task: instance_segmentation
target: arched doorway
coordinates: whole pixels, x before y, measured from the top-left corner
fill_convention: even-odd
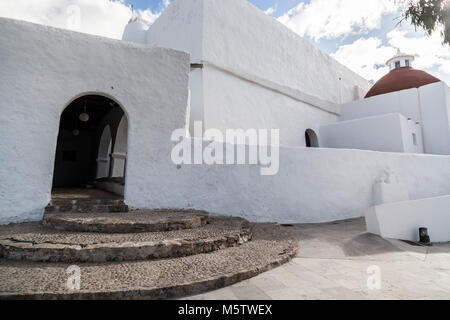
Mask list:
[[[318,137],[317,136],[315,132],[311,129],[307,129],[305,132],[305,135],[306,147],[310,147],[315,148],[319,147]]]
[[[86,95],[76,99],[67,106],[61,115],[54,168],[53,183],[53,194],[76,189],[78,193],[88,190],[100,188],[104,182],[112,178],[113,169],[112,152],[117,136],[122,140],[127,140],[127,128],[123,129],[122,121],[127,123],[127,117],[118,103],[111,99],[100,95]],[[115,134],[121,126],[120,134]],[[126,143],[123,152],[126,154]]]

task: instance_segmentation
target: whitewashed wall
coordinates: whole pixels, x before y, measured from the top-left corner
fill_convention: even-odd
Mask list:
[[[142,173],[147,171],[146,165],[153,165],[146,161],[155,157],[162,145],[170,149],[170,136],[173,129],[185,126],[190,60],[189,54],[169,49],[149,47],[61,30],[3,18],[0,21],[0,113],[0,223],[40,219],[50,199],[54,161],[60,116],[64,108],[74,99],[84,94],[101,94],[113,99],[123,107],[129,120],[128,141],[127,177],[125,195],[126,202],[133,206],[134,197],[148,196],[147,190],[139,190]]]
[[[450,154],[450,103],[449,94],[450,88],[443,82],[439,82],[419,88],[420,94],[420,99],[423,118],[425,148],[427,153],[440,154]]]
[[[395,202],[372,207],[367,209],[365,213],[366,219],[367,230],[372,233],[377,234],[385,238],[399,239],[419,242],[419,228],[426,227],[432,243],[450,241],[450,233],[448,232],[450,225],[450,196],[438,197],[408,201]]]
[[[322,147],[331,148],[343,148],[390,152],[423,153],[422,145],[421,130],[419,125],[415,121],[406,119],[404,116],[398,113],[387,113],[389,114],[380,115],[345,121],[337,122],[320,128],[320,139]],[[414,144],[413,133],[415,137],[416,144]]]
[[[305,131],[311,129],[318,133],[320,126],[336,122],[339,118],[336,114],[321,110],[311,105],[274,91],[257,84],[235,76],[212,67],[203,68],[203,76],[204,122],[205,128],[217,128],[223,132],[227,129],[241,128],[246,129],[280,129],[280,144],[287,146],[306,146]]]
[[[213,63],[225,69],[235,70],[277,83],[277,84],[297,89],[305,93],[330,102],[339,103],[352,101],[354,97],[354,89],[356,85],[368,90],[369,86],[367,81],[332,58],[292,31],[245,0],[203,0],[204,19],[203,34],[203,60]],[[178,0],[178,2],[188,2],[191,0]]]
[[[282,86],[293,88],[320,99],[334,103],[348,102],[354,100],[355,86],[359,86],[366,93],[369,88],[369,82],[315,47],[307,41],[245,0],[175,0],[170,4],[156,21],[149,28],[146,39],[147,43],[191,52],[192,62],[209,62],[228,70],[234,70],[276,83]],[[127,35],[127,40],[134,37]]]
[[[244,0],[175,0],[150,27],[147,33],[147,43],[164,46],[191,52],[193,63],[203,63],[203,69],[193,69],[191,77],[191,128],[194,121],[204,121],[204,128],[217,128],[223,130],[227,128],[277,128],[281,130],[281,143],[290,146],[305,146],[304,133],[308,127],[317,131],[320,126],[337,120],[339,109],[338,103],[353,100],[356,85],[365,93],[368,89],[367,81],[345,67],[275,20]]]
[[[178,168],[170,159],[173,144],[170,140],[172,130],[185,127],[188,96],[189,54],[166,49],[146,47],[0,18],[0,57],[2,64],[0,71],[0,151],[0,224],[15,221],[39,220],[50,198],[53,166],[60,115],[69,102],[83,93],[96,93],[105,95],[119,102],[126,112],[129,122],[127,171],[125,202],[135,208],[192,208],[208,210],[215,214],[242,216],[254,221],[315,222],[343,219],[362,215],[365,208],[373,205],[372,185],[386,167],[390,167],[408,187],[411,200],[450,194],[450,156],[438,156],[384,153],[352,150],[292,148],[280,148],[280,172],[274,176],[260,176],[260,166],[228,166],[184,165]]]
[[[241,216],[253,221],[274,221],[282,223],[306,223],[330,221],[364,216],[364,209],[373,206],[373,184],[388,167],[397,175],[402,183],[406,184],[411,200],[450,194],[450,156],[389,153],[340,149],[329,149],[293,148],[284,147],[280,149],[280,165],[279,174],[272,176],[260,176],[260,166],[238,165],[211,166],[203,165],[183,165],[178,169],[168,162],[160,162],[142,175],[142,189],[147,190],[147,198],[134,199],[139,206],[153,208],[167,207],[176,208],[193,208],[207,210],[215,214]],[[164,159],[168,157],[162,150],[157,159]],[[154,183],[155,178],[162,175],[164,179],[157,179],[158,183]]]
[[[405,117],[420,121],[419,105],[418,91],[415,89],[409,89],[372,97],[358,101],[346,103],[341,106],[341,115],[340,120],[343,121],[375,116],[392,113],[399,113],[405,116]]]
[[[342,105],[340,121],[352,120],[366,117],[377,116],[392,113],[399,113],[407,118],[423,124],[423,146],[424,152],[431,154],[450,154],[450,88],[443,82],[439,82],[420,87],[419,89],[410,89],[386,94],[372,97],[359,101],[349,103]]]
[[[192,62],[200,62],[203,58],[203,33],[204,23],[203,18],[204,14],[203,5],[204,0],[175,0],[166,8],[158,18],[150,27],[147,33],[146,42],[148,44],[166,47],[186,51],[190,53]]]

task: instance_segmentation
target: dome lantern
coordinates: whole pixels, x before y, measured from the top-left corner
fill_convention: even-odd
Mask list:
[[[397,53],[397,54],[386,62],[386,65],[392,70],[404,67],[412,67],[412,63],[415,59],[415,56],[402,53],[398,48]]]
[[[366,95],[365,98],[369,98],[371,97],[385,94],[419,87],[440,81],[439,79],[423,71],[412,68],[412,63],[416,58],[412,55],[404,54],[398,50],[397,54],[385,63],[390,68],[390,72],[375,83]]]

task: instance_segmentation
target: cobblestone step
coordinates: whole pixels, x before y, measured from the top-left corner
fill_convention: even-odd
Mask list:
[[[16,226],[14,230],[0,232],[0,257],[12,260],[74,263],[120,261],[132,261],[181,257],[205,253],[241,245],[252,239],[249,224],[246,220],[238,218],[213,218],[209,224],[200,228],[158,232],[115,234],[101,233],[81,233],[52,230],[38,223],[24,224]]]
[[[209,213],[203,211],[187,210],[149,210],[145,211],[135,211],[127,213],[102,212],[90,213],[47,213],[44,217],[43,224],[57,230],[79,232],[120,233],[157,232],[199,228],[209,223],[210,219]]]
[[[48,213],[68,213],[72,212],[77,213],[94,213],[125,212],[129,212],[129,207],[125,204],[123,200],[102,199],[96,200],[77,200],[59,199],[55,199],[47,206],[45,212]]]
[[[184,257],[156,260],[129,262],[88,263],[76,265],[80,268],[80,288],[76,290],[67,287],[68,277],[67,269],[70,265],[66,263],[48,263],[0,259],[0,299],[159,299],[179,297],[221,288],[252,277],[287,262],[297,254],[298,246],[298,241],[276,224],[250,224],[253,240],[236,247],[227,248],[206,254],[200,254]]]

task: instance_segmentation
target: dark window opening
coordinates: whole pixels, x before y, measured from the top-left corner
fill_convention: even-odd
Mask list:
[[[319,147],[318,139],[316,133],[311,129],[309,129],[305,131],[305,135],[306,147],[312,148],[316,148]]]

